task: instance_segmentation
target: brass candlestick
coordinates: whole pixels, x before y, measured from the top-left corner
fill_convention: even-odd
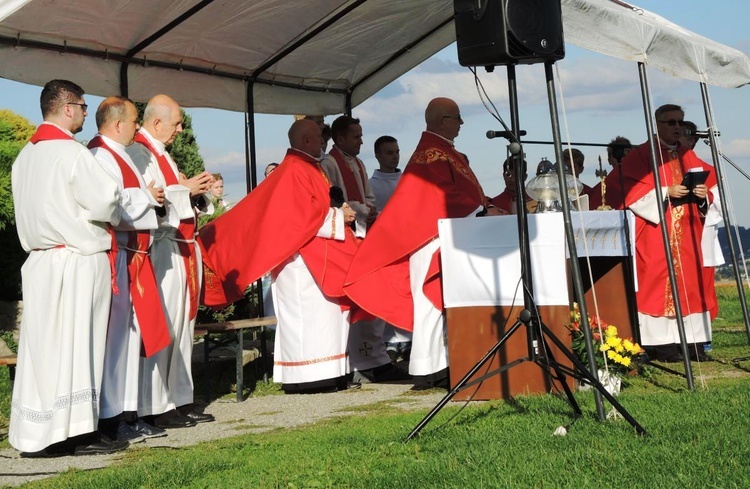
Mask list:
[[[599,168],[595,171],[595,175],[600,179],[601,185],[602,204],[596,208],[598,210],[611,210],[612,208],[606,204],[606,186],[605,179],[608,173],[607,170],[603,169],[601,156],[598,156],[598,162]]]

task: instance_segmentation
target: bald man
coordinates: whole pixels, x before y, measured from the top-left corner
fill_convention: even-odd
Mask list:
[[[339,208],[331,206],[330,184],[318,161],[321,151],[321,133],[314,121],[304,119],[293,122],[288,134],[291,147],[274,173],[226,213],[201,229],[199,242],[203,252],[206,275],[203,303],[212,307],[222,307],[241,298],[246,287],[270,271],[272,280],[272,292],[277,321],[274,356],[274,382],[281,383],[283,391],[291,393],[329,392],[348,388],[345,376],[348,372],[347,347],[350,307],[343,294],[343,280],[356,248],[355,240],[349,224],[355,220],[356,213],[345,203]]]
[[[166,435],[165,431],[138,420],[136,413],[138,408],[140,359],[142,350],[149,356],[170,345],[170,337],[161,303],[149,254],[153,232],[158,226],[156,211],[164,202],[164,189],[156,188],[153,180],[147,185],[126,150],[133,142],[139,128],[137,108],[127,97],[107,97],[100,105],[96,113],[98,133],[88,145],[98,162],[117,182],[122,196],[118,208],[120,223],[114,226],[118,247],[115,263],[119,293],[113,296],[104,358],[105,364],[102,386],[99,429],[109,437],[134,443],[146,438]]]
[[[458,135],[463,121],[457,104],[449,98],[436,98],[429,103],[425,112],[426,129],[400,180],[389,202],[361,245],[347,275],[345,289],[348,296],[363,309],[402,329],[414,332],[409,372],[415,379],[415,389],[447,385],[448,363],[443,317],[442,290],[438,254],[440,245],[437,225],[438,219],[467,217],[487,209],[489,214],[498,215],[499,211],[488,202],[482,189],[464,156],[454,148],[454,140]]]
[[[160,213],[151,251],[151,256],[160,295],[173,344],[150,357],[141,359],[141,384],[138,414],[157,427],[164,429],[190,427],[199,422],[213,421],[213,416],[198,412],[193,406],[193,385],[191,367],[194,329],[202,271],[200,252],[194,241],[196,225],[196,208],[201,208],[207,213],[212,213],[213,209],[205,195],[209,190],[213,179],[207,171],[190,178],[181,173],[166,149],[182,130],[182,112],[176,101],[165,95],[156,95],[148,103],[144,112],[143,123],[135,138],[135,143],[126,149],[146,183],[154,181],[154,186],[164,190],[164,212]]]

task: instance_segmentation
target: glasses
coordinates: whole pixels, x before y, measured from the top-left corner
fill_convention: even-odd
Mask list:
[[[463,121],[460,114],[459,114],[455,116],[448,115],[444,115],[443,118],[446,118],[458,120],[458,121],[463,122]]]
[[[74,103],[70,102],[66,104],[69,105],[76,105],[81,107],[83,111],[86,111],[88,107],[88,105],[84,103]]]
[[[676,125],[680,126],[684,125],[684,120],[668,119],[670,120],[657,121],[657,122],[666,124],[672,127]]]

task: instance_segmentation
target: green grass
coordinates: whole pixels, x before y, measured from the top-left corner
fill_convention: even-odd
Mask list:
[[[385,402],[359,408],[352,416],[333,419],[307,427],[250,434],[179,449],[145,448],[130,449],[111,467],[93,471],[73,471],[28,485],[32,487],[121,488],[233,487],[286,488],[330,487],[375,488],[482,488],[565,488],[598,487],[735,488],[750,487],[750,361],[735,363],[732,359],[750,354],[745,328],[737,314],[736,290],[720,290],[722,319],[715,323],[713,356],[719,361],[693,365],[696,391],[688,392],[685,379],[650,368],[647,376],[627,378],[627,385],[619,399],[631,415],[650,433],[647,437],[638,436],[626,421],[596,421],[593,396],[582,392],[575,395],[585,415],[575,421],[568,403],[556,395],[519,397],[508,402],[472,403],[452,420],[446,423],[463,406],[454,402],[442,410],[413,442],[402,441],[426,412],[406,412]],[[7,396],[7,374],[0,373],[0,390],[1,396]],[[567,437],[552,436],[556,426],[568,426]],[[232,423],[252,425],[253,419],[238,419]]]

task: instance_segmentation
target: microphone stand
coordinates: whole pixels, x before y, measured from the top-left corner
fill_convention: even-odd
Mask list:
[[[583,414],[567,383],[568,376],[590,385],[594,388],[598,418],[603,421],[606,417],[600,396],[605,397],[620,414],[641,434],[646,435],[646,431],[601,384],[597,377],[591,332],[588,324],[582,325],[587,347],[590,372],[570,350],[541,320],[538,314],[533,294],[527,212],[525,206],[525,186],[522,166],[523,156],[522,147],[519,141],[519,124],[515,66],[507,65],[512,129],[508,129],[509,150],[513,158],[513,168],[516,174],[517,209],[518,230],[524,298],[524,307],[517,320],[508,331],[466,374],[410,432],[405,441],[413,439],[445,405],[460,391],[482,381],[489,376],[498,374],[527,361],[535,363],[555,380],[559,381],[576,417]],[[469,381],[502,347],[521,327],[526,327],[527,343],[527,356],[505,365],[473,381]],[[558,181],[561,194],[572,273],[582,317],[588,317],[586,309],[570,214],[565,177],[558,167]],[[560,162],[562,153],[552,78],[551,62],[546,62],[545,67],[557,158]],[[551,341],[573,365],[573,369],[557,362],[548,347],[547,341]]]

